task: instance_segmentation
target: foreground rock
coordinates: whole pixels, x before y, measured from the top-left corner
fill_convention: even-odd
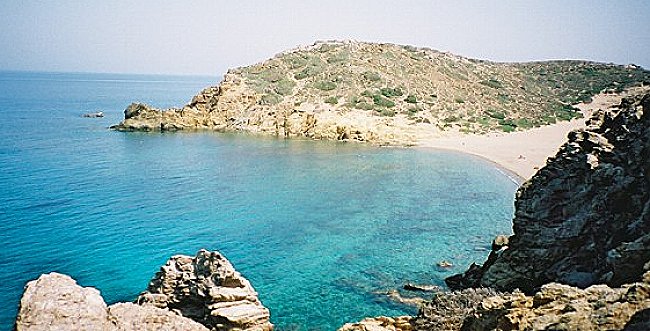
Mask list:
[[[226,258],[218,252],[213,252],[202,250],[194,257],[180,255],[174,256],[160,270],[151,281],[146,291],[138,297],[137,302],[142,305],[150,305],[175,311],[204,325],[213,330],[270,330],[274,327],[269,321],[270,313],[260,302],[255,291],[249,282],[237,272]]]
[[[491,253],[483,266],[474,266],[464,274],[448,278],[446,283],[452,288],[461,288],[485,286],[508,292],[517,288],[530,294],[545,283],[557,282],[583,288],[595,284],[606,284],[616,287],[622,284],[640,280],[643,273],[643,266],[650,258],[650,95],[625,98],[620,106],[598,114],[588,121],[588,129],[569,133],[568,142],[563,145],[555,157],[549,159],[546,166],[520,188],[517,194],[515,217],[513,221],[514,235],[508,238],[507,247]]]
[[[170,311],[153,307],[144,307],[128,303],[120,303],[108,307],[97,289],[80,287],[70,276],[55,273],[41,275],[37,280],[29,282],[20,303],[20,307],[16,322],[16,331],[65,330],[105,330],[109,331],[146,330],[170,330],[207,331],[208,329],[196,322],[178,315]]]
[[[471,331],[496,330],[649,330],[650,320],[650,271],[642,281],[617,288],[611,288],[605,285],[595,285],[585,289],[554,283],[545,284],[539,292],[532,296],[528,296],[518,290],[512,293],[500,293],[484,288],[437,293],[433,299],[422,306],[415,317],[404,316],[393,318],[385,317],[369,318],[356,323],[348,323],[338,331],[367,331],[454,330]]]
[[[138,304],[128,303],[118,303],[108,307],[97,289],[80,287],[70,276],[54,273],[41,275],[37,280],[29,282],[22,297],[16,323],[16,331],[65,330],[188,330],[192,331],[225,330],[238,330],[263,331],[272,330],[273,326],[269,321],[269,312],[257,298],[257,294],[247,280],[240,275],[220,253],[201,250],[195,257],[183,256],[173,256],[149,284],[149,289],[138,297]]]

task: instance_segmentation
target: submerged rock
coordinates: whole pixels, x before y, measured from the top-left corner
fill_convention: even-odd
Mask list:
[[[269,321],[269,311],[261,304],[255,291],[249,282],[235,270],[229,261],[218,252],[200,250],[195,257],[179,255],[172,257],[160,270],[151,281],[146,291],[138,297],[137,302],[142,305],[150,305],[175,311],[204,325],[212,330],[272,330],[273,326]]]
[[[86,113],[82,114],[82,117],[91,118],[99,118],[104,117],[104,113],[100,111],[98,112],[94,112]]]
[[[517,193],[513,223],[514,235],[507,240],[507,248],[492,252],[482,267],[473,267],[465,273],[448,278],[446,283],[452,288],[487,286],[506,291],[518,288],[529,294],[548,282],[557,282],[584,288],[594,284],[606,284],[613,286],[640,280],[644,263],[650,260],[650,95],[625,98],[618,107],[598,114],[588,121],[589,128],[569,133],[568,140],[537,174],[522,186]]]

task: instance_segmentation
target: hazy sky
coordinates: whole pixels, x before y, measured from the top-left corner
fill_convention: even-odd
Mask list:
[[[66,1],[0,0],[0,70],[21,70],[195,74],[220,75],[228,68],[259,62],[285,49],[329,39],[352,39],[424,46],[469,57],[502,61],[518,61],[552,59],[586,59],[623,64],[634,63],[650,69],[650,1],[487,1],[370,1],[344,0],[310,1],[302,0],[280,1],[115,1]]]

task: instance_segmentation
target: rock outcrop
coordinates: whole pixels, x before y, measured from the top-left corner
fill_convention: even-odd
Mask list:
[[[421,306],[417,315],[413,317],[408,316],[367,318],[357,323],[348,323],[338,331],[427,331],[431,330],[466,331],[501,330],[594,330],[647,330],[650,323],[650,272],[646,272],[642,281],[613,288],[603,285],[596,285],[583,289],[555,283],[544,284],[535,295],[529,296],[520,291],[508,293],[500,293],[487,288],[467,289],[457,291],[436,293],[433,299]]]
[[[241,331],[268,331],[274,329],[269,320],[269,311],[262,305],[250,283],[235,270],[227,259],[219,253],[200,250],[195,257],[183,256],[174,256],[161,269],[152,280],[147,290],[138,297],[137,303],[116,303],[108,307],[97,289],[79,286],[70,276],[55,273],[45,274],[27,284],[21,301],[16,323],[16,331],[65,330],[95,330],[120,331],[153,330],[224,331],[228,330]]]
[[[138,297],[137,303],[175,311],[204,325],[212,330],[257,330],[261,331],[272,330],[273,326],[269,321],[269,311],[261,304],[255,291],[249,282],[236,271],[228,260],[218,252],[213,252],[202,250],[194,257],[180,255],[174,256],[164,265],[151,281],[146,291]]]
[[[15,327],[17,331],[76,330],[136,331],[141,330],[168,330],[209,331],[203,325],[178,315],[170,311],[153,307],[144,307],[128,303],[119,303],[108,307],[97,289],[79,286],[70,276],[55,273],[41,275],[38,279],[28,283],[21,301]]]
[[[139,104],[132,104],[125,111],[124,121],[112,128],[127,131],[161,131],[194,130],[241,131],[287,137],[303,137],[317,139],[362,141],[380,145],[413,145],[421,138],[452,127],[465,132],[479,133],[525,129],[583,116],[570,105],[589,100],[594,95],[607,88],[619,90],[650,80],[650,73],[640,68],[581,61],[555,61],[528,63],[496,63],[470,59],[429,49],[406,46],[345,41],[332,41],[287,51],[261,63],[228,71],[219,85],[204,89],[184,107],[162,110]]]
[[[584,288],[594,284],[606,284],[615,287],[641,279],[644,263],[650,260],[650,95],[625,98],[619,106],[597,114],[589,120],[587,129],[571,132],[567,141],[537,174],[522,186],[517,193],[513,223],[514,235],[510,237],[506,247],[492,252],[482,267],[474,266],[464,274],[447,278],[447,284],[452,288],[460,288],[486,286],[507,292],[517,288],[530,294],[546,283],[557,282]]]

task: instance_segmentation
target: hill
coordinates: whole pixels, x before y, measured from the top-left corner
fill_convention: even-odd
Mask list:
[[[523,130],[583,116],[572,104],[589,101],[592,96],[604,90],[619,91],[634,85],[650,84],[650,72],[633,65],[624,66],[583,61],[553,61],[522,63],[500,63],[470,59],[425,48],[387,44],[333,41],[317,43],[281,53],[270,59],[254,65],[229,70],[220,85],[204,89],[183,108],[161,111],[136,103],[125,110],[125,121],[114,127],[120,130],[176,130],[201,129],[256,132],[321,139],[348,139],[401,145],[414,143],[422,130],[447,130],[453,128],[468,133]]]

